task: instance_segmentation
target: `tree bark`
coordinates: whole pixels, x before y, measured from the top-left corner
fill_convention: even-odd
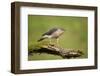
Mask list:
[[[29,52],[29,55],[33,53],[41,53],[39,54],[44,53],[46,53],[60,56],[63,58],[74,58],[79,57],[83,55],[83,52],[79,50],[70,49],[66,49],[59,47],[55,45],[49,45],[51,44],[43,46],[39,49],[33,49],[33,50]]]

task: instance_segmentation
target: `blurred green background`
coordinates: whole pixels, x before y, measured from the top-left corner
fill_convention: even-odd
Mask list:
[[[59,44],[61,47],[71,49],[77,49],[81,50],[84,54],[81,58],[87,58],[88,54],[88,42],[87,44],[88,40],[87,42],[88,37],[87,39],[88,35],[88,27],[87,23],[88,19],[87,17],[82,17],[66,16],[51,16],[35,15],[28,15],[28,49],[30,49],[36,45],[37,44],[38,44],[37,40],[41,37],[42,34],[46,32],[50,29],[55,27],[60,28],[64,28],[66,30],[62,36],[60,37]],[[43,54],[38,54],[30,55],[28,56],[28,60],[44,60],[59,59],[63,59],[62,57],[49,54],[41,53]]]

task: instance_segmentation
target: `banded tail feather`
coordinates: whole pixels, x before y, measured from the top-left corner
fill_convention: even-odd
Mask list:
[[[45,35],[43,37],[38,40],[38,42],[39,42],[51,36]]]
[[[39,42],[45,39],[46,38],[41,38],[37,41]]]

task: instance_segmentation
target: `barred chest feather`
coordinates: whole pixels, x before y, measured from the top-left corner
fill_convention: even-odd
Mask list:
[[[53,38],[57,38],[62,35],[64,31],[63,31],[60,29],[59,29],[50,36]]]

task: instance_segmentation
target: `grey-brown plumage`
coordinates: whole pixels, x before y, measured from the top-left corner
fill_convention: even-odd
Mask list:
[[[65,30],[61,28],[53,28],[51,29],[42,35],[42,37],[37,41],[41,41],[45,39],[57,39],[62,35]]]

